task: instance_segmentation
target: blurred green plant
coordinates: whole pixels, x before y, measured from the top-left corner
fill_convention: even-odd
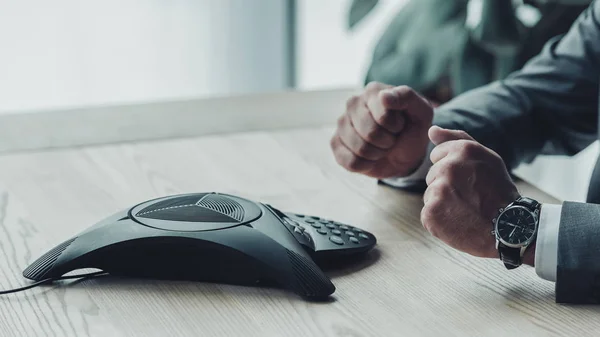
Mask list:
[[[364,82],[377,81],[395,85],[409,85],[435,101],[444,102],[456,95],[496,80],[502,79],[512,72],[521,68],[524,63],[539,52],[546,41],[552,37],[566,32],[575,19],[593,0],[410,0],[392,20],[378,42],[373,52],[372,61]],[[347,25],[349,30],[355,29],[359,23],[373,11],[380,0],[353,0],[349,7]],[[518,15],[520,8],[538,12],[539,17],[527,23]]]
[[[348,28],[352,29],[375,8],[379,1],[380,0],[353,0],[350,6],[348,17]]]

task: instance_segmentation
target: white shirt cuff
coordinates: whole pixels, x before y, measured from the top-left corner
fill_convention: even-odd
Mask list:
[[[424,181],[426,177],[429,170],[433,165],[430,159],[430,154],[434,147],[433,143],[429,143],[427,150],[426,155],[423,161],[416,171],[409,175],[404,177],[394,177],[383,179],[381,180],[388,185],[399,188],[404,188],[412,186],[420,182]]]
[[[556,282],[558,250],[559,228],[561,216],[562,205],[547,204],[543,204],[541,210],[536,244],[535,259],[535,268],[538,276],[546,280]]]

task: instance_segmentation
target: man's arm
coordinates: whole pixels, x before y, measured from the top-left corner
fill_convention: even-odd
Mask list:
[[[475,256],[497,258],[498,254],[494,244],[495,238],[490,233],[490,219],[497,216],[498,210],[519,197],[516,187],[510,179],[499,155],[478,143],[467,134],[461,131],[432,127],[429,133],[431,140],[436,146],[431,154],[432,166],[426,178],[428,187],[423,197],[424,205],[421,215],[423,226],[433,235],[452,247]],[[600,303],[600,205],[565,202],[563,206],[546,204],[542,205],[537,243],[522,256],[526,264],[535,264],[538,275],[550,281],[556,281],[556,301],[564,303]]]
[[[547,153],[572,155],[582,150],[594,141],[597,135],[598,117],[597,113],[600,71],[600,2],[595,1],[578,19],[568,33],[561,38],[555,38],[548,42],[541,54],[532,60],[520,71],[515,73],[505,80],[469,92],[460,96],[438,109],[434,116],[434,123],[445,128],[465,130],[479,142],[492,149],[502,157],[509,168],[513,168],[523,161],[529,161],[543,151]]]
[[[547,153],[562,154],[576,154],[596,139],[598,118],[597,112],[600,66],[600,1],[594,1],[586,11],[580,16],[566,35],[549,41],[541,54],[533,59],[520,71],[513,74],[507,79],[461,95],[434,112],[430,103],[412,89],[404,86],[396,87],[379,83],[369,83],[362,94],[351,97],[347,102],[345,113],[338,120],[338,125],[330,144],[337,162],[349,171],[361,173],[379,179],[408,175],[423,162],[428,142],[426,133],[432,123],[448,129],[461,129],[469,133],[478,141],[500,154],[509,168],[513,168],[522,162],[531,160],[545,149]]]
[[[463,94],[435,111],[433,123],[445,128],[465,130],[478,141],[501,155],[510,170],[524,161],[528,162],[541,153],[574,155],[590,144],[597,138],[599,81],[600,77],[600,2],[596,1],[584,12],[565,36],[555,38],[548,42],[541,54],[532,60],[520,71],[513,74],[507,79]],[[432,165],[425,160],[418,171],[408,177],[382,179],[383,183],[399,188],[420,189],[427,170]]]

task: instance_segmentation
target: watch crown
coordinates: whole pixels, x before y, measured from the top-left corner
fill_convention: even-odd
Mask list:
[[[496,231],[494,230],[492,230],[490,234],[493,236],[497,235],[496,234]]]
[[[495,224],[497,219],[495,218],[493,218],[492,221],[493,224]]]

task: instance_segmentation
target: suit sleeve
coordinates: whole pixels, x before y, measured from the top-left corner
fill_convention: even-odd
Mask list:
[[[600,205],[592,204],[565,202],[562,207],[559,231],[556,279],[556,301],[560,303],[595,304],[600,303]]]
[[[478,141],[500,154],[509,168],[514,168],[522,162],[529,162],[540,153],[573,155],[582,150],[596,139],[598,126],[598,105],[600,66],[600,1],[594,1],[587,10],[583,12],[566,35],[551,39],[546,45],[541,53],[525,65],[523,69],[511,75],[506,79],[466,93],[459,96],[436,111],[433,123],[448,128],[465,130]]]

